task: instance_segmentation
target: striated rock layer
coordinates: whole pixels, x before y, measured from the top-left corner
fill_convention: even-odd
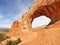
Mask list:
[[[26,12],[24,13],[21,20],[18,20],[14,21],[10,30],[7,34],[7,36],[12,37],[21,38],[22,42],[19,44],[17,45],[60,45],[60,0],[34,0],[34,2],[30,9]],[[32,29],[31,24],[33,20],[33,19],[39,16],[42,16],[40,15],[44,15],[48,17],[52,20],[51,22],[47,27],[43,28],[33,28]]]

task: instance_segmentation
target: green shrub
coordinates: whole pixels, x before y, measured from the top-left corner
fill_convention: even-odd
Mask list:
[[[19,37],[16,41],[15,39],[15,43],[17,44],[21,42],[20,38]]]
[[[16,45],[20,43],[21,41],[19,37],[18,39],[14,41],[10,40],[4,45]]]
[[[16,45],[16,43],[10,40],[4,45]]]
[[[0,44],[2,40],[3,41],[9,38],[10,37],[3,35],[5,34],[0,34]]]

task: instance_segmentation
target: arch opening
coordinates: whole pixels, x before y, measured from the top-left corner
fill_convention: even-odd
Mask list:
[[[51,19],[43,15],[38,17],[37,17],[33,19],[32,24],[32,28],[40,27],[43,26],[47,26],[51,21]]]

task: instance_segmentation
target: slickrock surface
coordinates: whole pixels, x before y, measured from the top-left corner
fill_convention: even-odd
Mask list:
[[[34,18],[38,17],[39,16],[43,15],[43,14],[46,15],[48,17],[51,18],[52,21],[51,21],[51,24],[52,24],[58,20],[60,20],[60,0],[34,0],[34,2],[33,4],[29,10],[23,14],[22,19],[21,20],[18,20],[13,22],[12,26],[8,34],[7,35],[13,37],[13,36],[16,36],[17,37],[19,35],[19,36],[30,31],[32,29],[31,25],[33,25],[31,24]],[[49,3],[48,2],[49,2]],[[48,4],[47,4],[48,3]],[[49,11],[48,11],[49,10]],[[52,26],[53,27],[53,26]]]
[[[18,33],[20,32],[18,31],[15,33],[14,31],[15,34],[13,34],[12,32],[13,38],[12,36],[13,40],[14,38],[13,39],[14,35],[16,37],[20,37],[22,41],[20,44],[17,45],[60,45],[60,20],[55,23],[51,25],[44,28],[40,28],[30,29],[33,31],[27,31],[29,32],[21,35],[18,34],[16,35],[17,32]]]
[[[46,28],[43,28],[43,29],[34,29],[34,30],[33,29],[31,33],[28,33],[25,35],[23,36],[24,38],[22,40],[22,42],[19,45],[60,45],[60,20],[56,22],[55,24],[51,25]],[[29,35],[27,36],[27,35]],[[25,36],[25,37],[24,36]]]

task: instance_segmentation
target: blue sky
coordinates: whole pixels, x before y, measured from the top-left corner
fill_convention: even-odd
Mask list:
[[[30,8],[34,0],[0,0],[0,27],[5,27],[3,28],[7,27],[10,28],[14,20],[20,20],[23,13],[28,9],[29,9],[29,6]],[[32,27],[34,27],[48,24],[49,21],[50,23],[50,20],[44,16],[41,16],[41,17],[34,19],[34,21],[32,23]]]
[[[41,26],[45,26],[49,24],[51,20],[51,19],[43,15],[41,16],[40,16],[34,19],[32,23],[32,28],[40,27]]]
[[[18,20],[21,19],[22,14],[28,9],[30,9],[28,8],[32,5],[33,1],[34,0],[0,0],[0,27],[11,27],[11,25],[14,20]]]

